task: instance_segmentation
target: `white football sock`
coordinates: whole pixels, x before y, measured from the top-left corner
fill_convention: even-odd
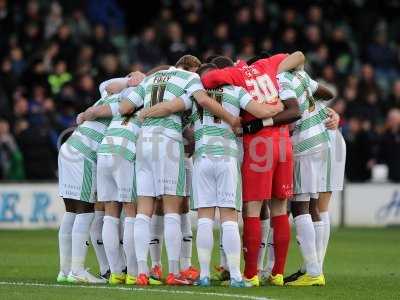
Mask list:
[[[200,278],[210,277],[210,267],[211,255],[213,247],[213,220],[206,218],[200,218],[198,220],[197,237],[196,241],[198,256],[200,267]]]
[[[150,252],[152,267],[156,266],[157,265],[161,266],[161,258],[163,241],[164,229],[164,216],[154,215],[153,215],[151,219],[151,230],[150,228],[151,235],[150,240],[151,238],[150,245]]]
[[[311,216],[310,214],[304,214],[298,216],[294,218],[294,223],[296,227],[297,236],[297,240],[301,251],[306,268],[307,273],[311,276],[317,276],[321,274],[321,272],[318,261],[316,250],[315,233]]]
[[[264,268],[264,260],[267,248],[268,237],[270,229],[270,220],[268,219],[261,221],[261,231],[262,229],[261,236],[261,241],[259,254],[258,261],[258,270],[263,270]]]
[[[78,274],[84,271],[85,269],[84,265],[89,245],[90,226],[94,217],[94,213],[84,213],[76,215],[74,223],[72,230],[72,238],[71,273]]]
[[[321,212],[320,215],[321,221],[323,222],[324,226],[323,252],[322,255],[322,265],[323,265],[327,250],[329,242],[330,234],[330,221],[329,212],[327,211],[325,212]]]
[[[124,268],[124,262],[122,256],[120,245],[119,233],[120,229],[120,219],[110,216],[105,216],[103,220],[104,220],[102,234],[104,247],[110,267],[111,274],[112,273],[120,274]]]
[[[238,281],[242,280],[240,269],[241,244],[238,223],[231,221],[227,221],[221,224],[223,231],[223,247],[225,251],[230,273],[230,277]]]
[[[148,274],[148,270],[147,259],[149,250],[150,236],[150,226],[151,218],[143,214],[137,214],[136,217],[134,229],[134,243],[138,266],[138,274]]]
[[[100,274],[104,274],[108,271],[109,267],[109,265],[105,251],[102,238],[102,231],[103,223],[104,211],[96,211],[95,210],[94,217],[90,230],[90,236],[93,247],[95,251],[100,270]]]
[[[324,243],[324,223],[321,221],[317,221],[319,222],[313,222],[314,230],[315,232],[316,248],[317,257],[320,268],[322,270],[323,259]]]
[[[228,264],[227,262],[227,258],[225,252],[223,248],[223,231],[222,226],[220,223],[219,230],[219,248],[220,258],[220,262],[219,266],[224,268],[225,270],[229,270]]]
[[[135,276],[139,275],[138,274],[138,269],[134,243],[134,230],[135,218],[133,217],[125,217],[124,224],[125,222],[124,229],[123,244],[127,265],[127,274]]]
[[[179,214],[173,213],[169,213],[164,215],[164,235],[169,267],[169,273],[173,273],[175,275],[179,275],[179,259],[181,251],[182,238],[181,223],[181,219]]]
[[[190,213],[186,213],[181,215],[181,223],[182,239],[182,243],[180,257],[180,266],[181,270],[185,270],[191,267],[192,249],[192,230],[191,226]]]
[[[273,234],[273,228],[270,228],[269,234],[267,240],[267,246],[268,250],[267,261],[265,267],[265,271],[269,272],[267,273],[272,273],[272,271],[275,261],[274,251]]]
[[[124,216],[122,216],[120,217],[119,234],[119,245],[120,249],[121,257],[122,262],[121,262],[124,267],[124,270],[127,266],[127,262],[126,260],[125,253],[123,244],[124,228]]]
[[[65,274],[63,275],[68,275],[70,271],[71,267],[72,237],[72,230],[76,214],[69,212],[65,212],[62,219],[58,233],[59,243],[60,270]]]

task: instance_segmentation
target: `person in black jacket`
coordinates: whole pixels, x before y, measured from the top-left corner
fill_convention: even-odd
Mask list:
[[[400,182],[400,122],[400,109],[395,108],[390,110],[387,118],[386,125],[386,129],[380,141],[379,148],[379,157],[381,162],[385,163],[388,167],[388,180],[395,182]]]

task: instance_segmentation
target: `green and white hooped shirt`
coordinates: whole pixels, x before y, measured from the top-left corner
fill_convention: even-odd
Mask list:
[[[98,161],[97,160],[97,151],[104,137],[106,131],[111,122],[111,118],[99,118],[93,121],[85,121],[75,129],[73,133],[66,142],[67,144],[75,149],[80,153],[86,158],[94,162]],[[93,106],[97,106],[101,105],[114,103],[118,103],[120,98],[119,94],[114,94],[116,95],[107,96],[97,101]]]
[[[239,158],[242,150],[238,144],[238,139],[228,124],[211,114],[208,110],[204,109],[193,100],[195,104],[192,109],[192,114],[191,119],[194,124],[195,152],[195,156],[205,155],[222,156],[230,156]],[[243,88],[229,85],[228,85],[215,89],[207,90],[208,95],[216,101],[221,104],[224,109],[235,116],[239,116],[240,110],[245,108],[252,98]]]
[[[294,149],[294,155],[303,155],[320,151],[328,147],[329,137],[327,130],[324,123],[328,116],[328,111],[326,107],[320,105],[316,105],[313,95],[318,87],[318,83],[312,79],[305,71],[295,71],[291,72],[284,72],[276,76],[279,82],[279,97],[283,100],[294,98],[298,100],[301,112],[301,119],[296,122],[292,136],[292,141]]]
[[[144,109],[150,107],[164,101],[170,101],[177,97],[182,97],[185,103],[185,108],[190,109],[192,105],[191,95],[195,92],[204,89],[199,76],[195,73],[171,67],[167,70],[159,71],[145,78],[140,85],[133,89],[128,99],[135,104],[144,105]],[[155,118],[146,118],[142,125],[142,132],[144,136],[147,133],[160,133],[178,141],[182,141],[182,122],[181,113],[176,113],[165,117]]]

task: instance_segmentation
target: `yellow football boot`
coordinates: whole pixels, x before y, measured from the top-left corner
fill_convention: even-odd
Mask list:
[[[134,276],[127,274],[125,280],[125,284],[130,285],[135,285],[137,281],[137,280],[136,276]]]
[[[118,284],[124,284],[125,282],[126,275],[123,273],[120,274],[116,273],[111,273],[110,276],[109,280],[109,284],[115,285]]]
[[[248,278],[250,279],[244,277],[245,285],[248,287],[259,287],[260,285],[260,283],[258,275],[256,275],[251,278]]]
[[[301,276],[296,280],[291,282],[287,282],[286,285],[291,286],[324,286],[325,284],[325,279],[323,274],[314,277],[307,274],[305,274]]]
[[[275,286],[283,286],[284,284],[284,279],[282,274],[278,274],[274,275],[271,274],[268,279],[269,284]]]

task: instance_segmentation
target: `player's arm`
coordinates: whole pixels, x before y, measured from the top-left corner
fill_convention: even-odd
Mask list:
[[[129,78],[127,77],[124,77],[120,78],[115,78],[107,80],[103,82],[99,85],[99,90],[101,97],[105,97],[105,96],[118,93],[123,90],[123,89],[128,87],[128,82]]]
[[[326,87],[320,84],[318,84],[318,88],[317,89],[313,94],[314,96],[320,100],[328,101],[329,100],[333,99],[335,96],[332,91],[331,91]]]
[[[199,90],[192,94],[198,104],[209,111],[210,113],[228,123],[233,129],[237,128],[241,126],[240,118],[234,116],[225,110],[220,104],[209,97],[205,91],[206,90]]]
[[[201,78],[201,80],[203,84],[206,89],[212,89],[220,86],[229,84],[230,85],[238,85],[240,84],[235,84],[233,73],[237,70],[233,67],[228,67],[230,68],[218,69],[212,70],[204,74]]]
[[[340,118],[339,114],[335,112],[332,108],[328,108],[328,118],[325,122],[325,127],[330,130],[336,130],[339,126]]]
[[[90,107],[85,111],[81,113],[77,116],[76,123],[79,125],[86,121],[91,121],[100,118],[110,117],[120,115],[125,115],[133,113],[137,107],[143,105],[144,92],[144,88],[139,85],[138,87],[127,89],[126,92],[121,95],[121,99],[120,103],[115,102],[115,103],[101,105]]]
[[[291,98],[284,101],[282,101],[284,106],[284,110],[273,117],[268,119],[264,119],[263,122],[264,126],[268,126],[270,123],[270,126],[274,125],[278,125],[289,124],[296,121],[301,118],[301,113],[300,108],[298,102],[296,98]]]
[[[260,103],[252,99],[251,95],[242,88],[241,87],[238,96],[240,107],[250,113],[257,118],[261,119],[266,118],[272,117],[283,110],[283,106],[281,102],[279,102],[275,105],[271,105],[263,103]]]
[[[182,98],[178,97],[170,101],[167,101],[159,103],[151,107],[143,109],[140,114],[140,117],[143,121],[145,118],[156,117],[163,117],[168,116],[172,114],[186,110],[186,106],[185,102]]]
[[[278,67],[277,74],[287,71],[293,70],[305,64],[305,58],[304,54],[300,51],[297,51],[289,55],[280,63]]]

